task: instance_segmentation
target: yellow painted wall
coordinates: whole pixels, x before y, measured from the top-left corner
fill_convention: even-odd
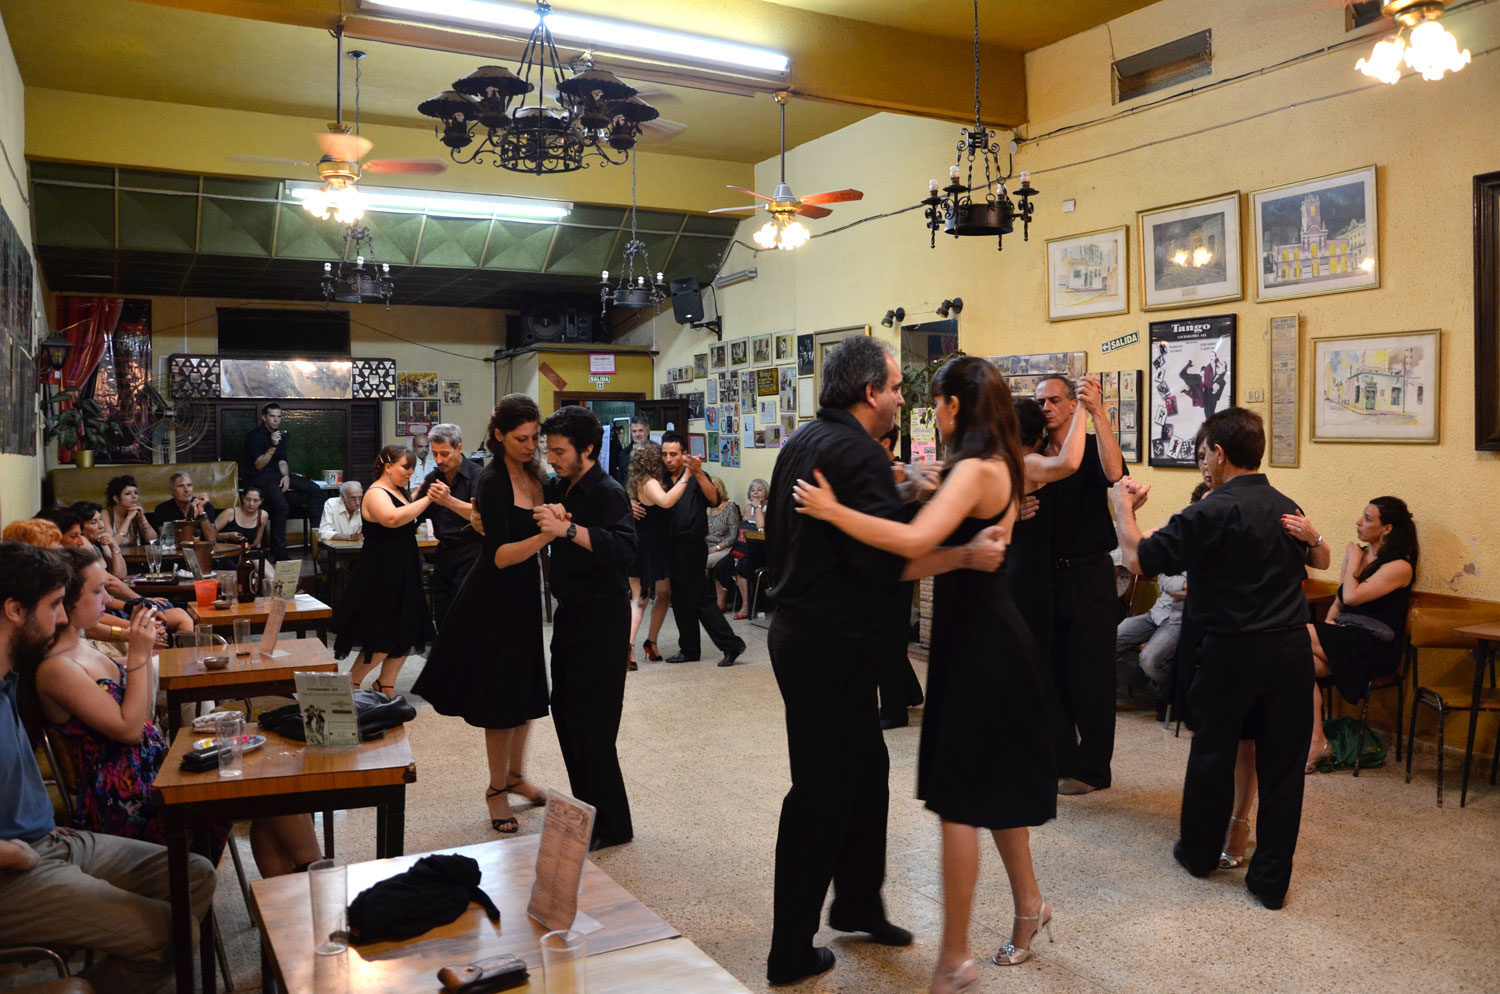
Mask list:
[[[24,199],[27,194],[11,178],[11,170],[24,179],[25,167],[22,157],[25,137],[24,88],[2,20],[0,20],[0,137],[10,168],[0,173],[0,205],[28,247],[31,239],[30,213]],[[0,454],[0,524],[31,516],[40,504],[41,457]],[[9,417],[9,404],[7,400],[0,416]],[[40,294],[39,286],[33,293]]]
[[[1500,601],[1500,454],[1473,451],[1472,176],[1500,168],[1500,52],[1481,53],[1500,45],[1500,4],[1462,10],[1444,21],[1476,55],[1472,65],[1438,83],[1409,77],[1394,87],[1371,83],[1352,68],[1370,42],[1023,147],[1016,160],[1043,193],[1028,244],[1016,232],[997,253],[994,238],[947,239],[930,251],[920,209],[816,238],[835,225],[914,205],[953,159],[954,125],[883,114],[789,151],[788,178],[798,193],[857,186],[866,197],[809,226],[816,237],[796,253],[732,251],[724,270],[759,267],[759,278],[720,293],[729,338],[875,322],[888,308],[904,305],[910,322],[928,320],[940,299],[961,295],[960,346],[978,355],[1086,350],[1089,370],[1145,368],[1149,321],[1230,312],[1239,317],[1238,394],[1269,389],[1268,328],[1272,315],[1300,314],[1303,358],[1301,468],[1273,470],[1271,481],[1301,503],[1340,553],[1367,498],[1393,492],[1412,505],[1424,547],[1417,588]],[[1246,271],[1247,300],[1143,314],[1136,271],[1135,211],[1236,190],[1251,191],[1376,163],[1382,282],[1380,289],[1256,304],[1252,272]],[[1441,445],[1312,444],[1308,416],[1310,337],[1442,328]],[[1345,41],[1341,9],[1294,0],[1226,4],[1166,0],[1111,22],[1116,55],[1127,55],[1204,28],[1213,29],[1216,81]],[[1045,239],[1119,225],[1130,227],[1129,314],[1048,324],[1045,311]],[[1103,26],[1032,53],[1027,60],[1032,119],[1023,133],[1038,135],[1112,115],[1109,34]],[[1154,526],[1186,502],[1196,477],[1193,471],[1131,467],[1155,488],[1142,523]],[[699,333],[667,331],[658,338],[662,368],[682,364],[704,347]],[[737,494],[751,475],[769,477],[773,454],[755,452],[741,471],[724,473]],[[1139,332],[1141,343],[1104,356],[1101,342]],[[756,171],[757,190],[775,182],[776,162],[765,162]],[[1424,659],[1424,682],[1443,673]],[[740,226],[744,242],[763,220]],[[1065,199],[1077,201],[1075,213],[1060,212]],[[1241,248],[1254,254],[1247,229]],[[1268,404],[1247,405],[1268,416]]]
[[[537,378],[527,384],[535,389],[533,393],[544,416],[555,410],[557,405],[556,398],[559,393],[639,393],[648,398],[652,396],[652,357],[645,355],[616,355],[616,372],[599,390],[589,379],[589,353],[608,350],[597,347],[585,348],[571,350],[557,349],[542,350],[536,353],[536,362],[529,367],[537,371]],[[548,377],[540,374],[540,366],[544,362],[566,385],[559,390]]]

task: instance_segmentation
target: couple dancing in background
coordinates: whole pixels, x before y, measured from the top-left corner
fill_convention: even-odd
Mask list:
[[[777,606],[768,640],[773,666],[784,700],[793,785],[783,804],[776,854],[774,927],[767,971],[771,984],[791,983],[834,966],[832,951],[812,945],[830,881],[836,890],[828,924],[887,945],[907,945],[913,936],[887,920],[882,902],[889,767],[875,700],[881,634],[866,624],[872,610],[894,609],[899,580],[936,575],[931,659],[918,762],[918,796],[941,820],[945,927],[930,990],[944,994],[972,986],[981,973],[969,952],[968,931],[979,860],[978,829],[990,829],[1010,881],[1015,910],[1011,939],[992,958],[1000,966],[1025,962],[1034,937],[1052,918],[1032,868],[1028,830],[1055,817],[1057,786],[1054,742],[1061,716],[1036,648],[998,569],[1027,479],[1012,398],[997,370],[985,360],[962,356],[944,365],[932,380],[933,405],[949,458],[943,484],[909,524],[904,524],[888,458],[875,439],[892,427],[902,402],[900,369],[887,347],[866,336],[843,342],[826,358],[818,417],[781,450],[772,482],[767,543]]]

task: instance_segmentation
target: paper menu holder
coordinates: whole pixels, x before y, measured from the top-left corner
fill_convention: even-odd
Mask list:
[[[260,656],[273,658],[290,656],[289,651],[275,649],[285,617],[288,602],[274,597],[270,601],[261,641],[258,647]]]
[[[578,910],[578,897],[582,884],[583,865],[587,859],[596,807],[553,789],[548,789],[543,828],[535,866],[535,878],[527,910],[529,916],[551,931],[573,929],[587,934],[603,928],[601,923]]]

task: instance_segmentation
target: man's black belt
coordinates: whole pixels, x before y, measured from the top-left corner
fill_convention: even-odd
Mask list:
[[[1109,562],[1111,558],[1109,552],[1102,552],[1066,558],[1055,558],[1053,562],[1054,568],[1066,569],[1090,566],[1105,562]]]

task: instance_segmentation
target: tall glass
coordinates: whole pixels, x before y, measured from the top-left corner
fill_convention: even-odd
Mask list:
[[[251,639],[252,621],[246,617],[233,620],[233,636],[236,656],[252,654]]]
[[[557,930],[543,935],[540,941],[543,962],[545,994],[587,994],[587,946],[584,934],[573,930]]]
[[[334,955],[344,952],[348,945],[347,914],[347,866],[336,865],[332,859],[324,859],[312,863],[308,868],[311,902],[314,950],[320,956]]]
[[[218,775],[222,778],[231,778],[243,776],[243,758],[244,722],[243,715],[238,712],[223,712],[216,715],[215,724],[216,747],[219,751]]]
[[[153,574],[160,573],[163,553],[159,541],[154,541],[146,544],[146,549],[145,549],[148,571]]]
[[[206,623],[199,623],[194,626],[194,643],[197,656],[201,657],[209,654],[214,644],[214,629],[212,624]]]
[[[218,599],[234,603],[237,597],[237,578],[234,570],[218,570],[214,574],[218,582]]]

